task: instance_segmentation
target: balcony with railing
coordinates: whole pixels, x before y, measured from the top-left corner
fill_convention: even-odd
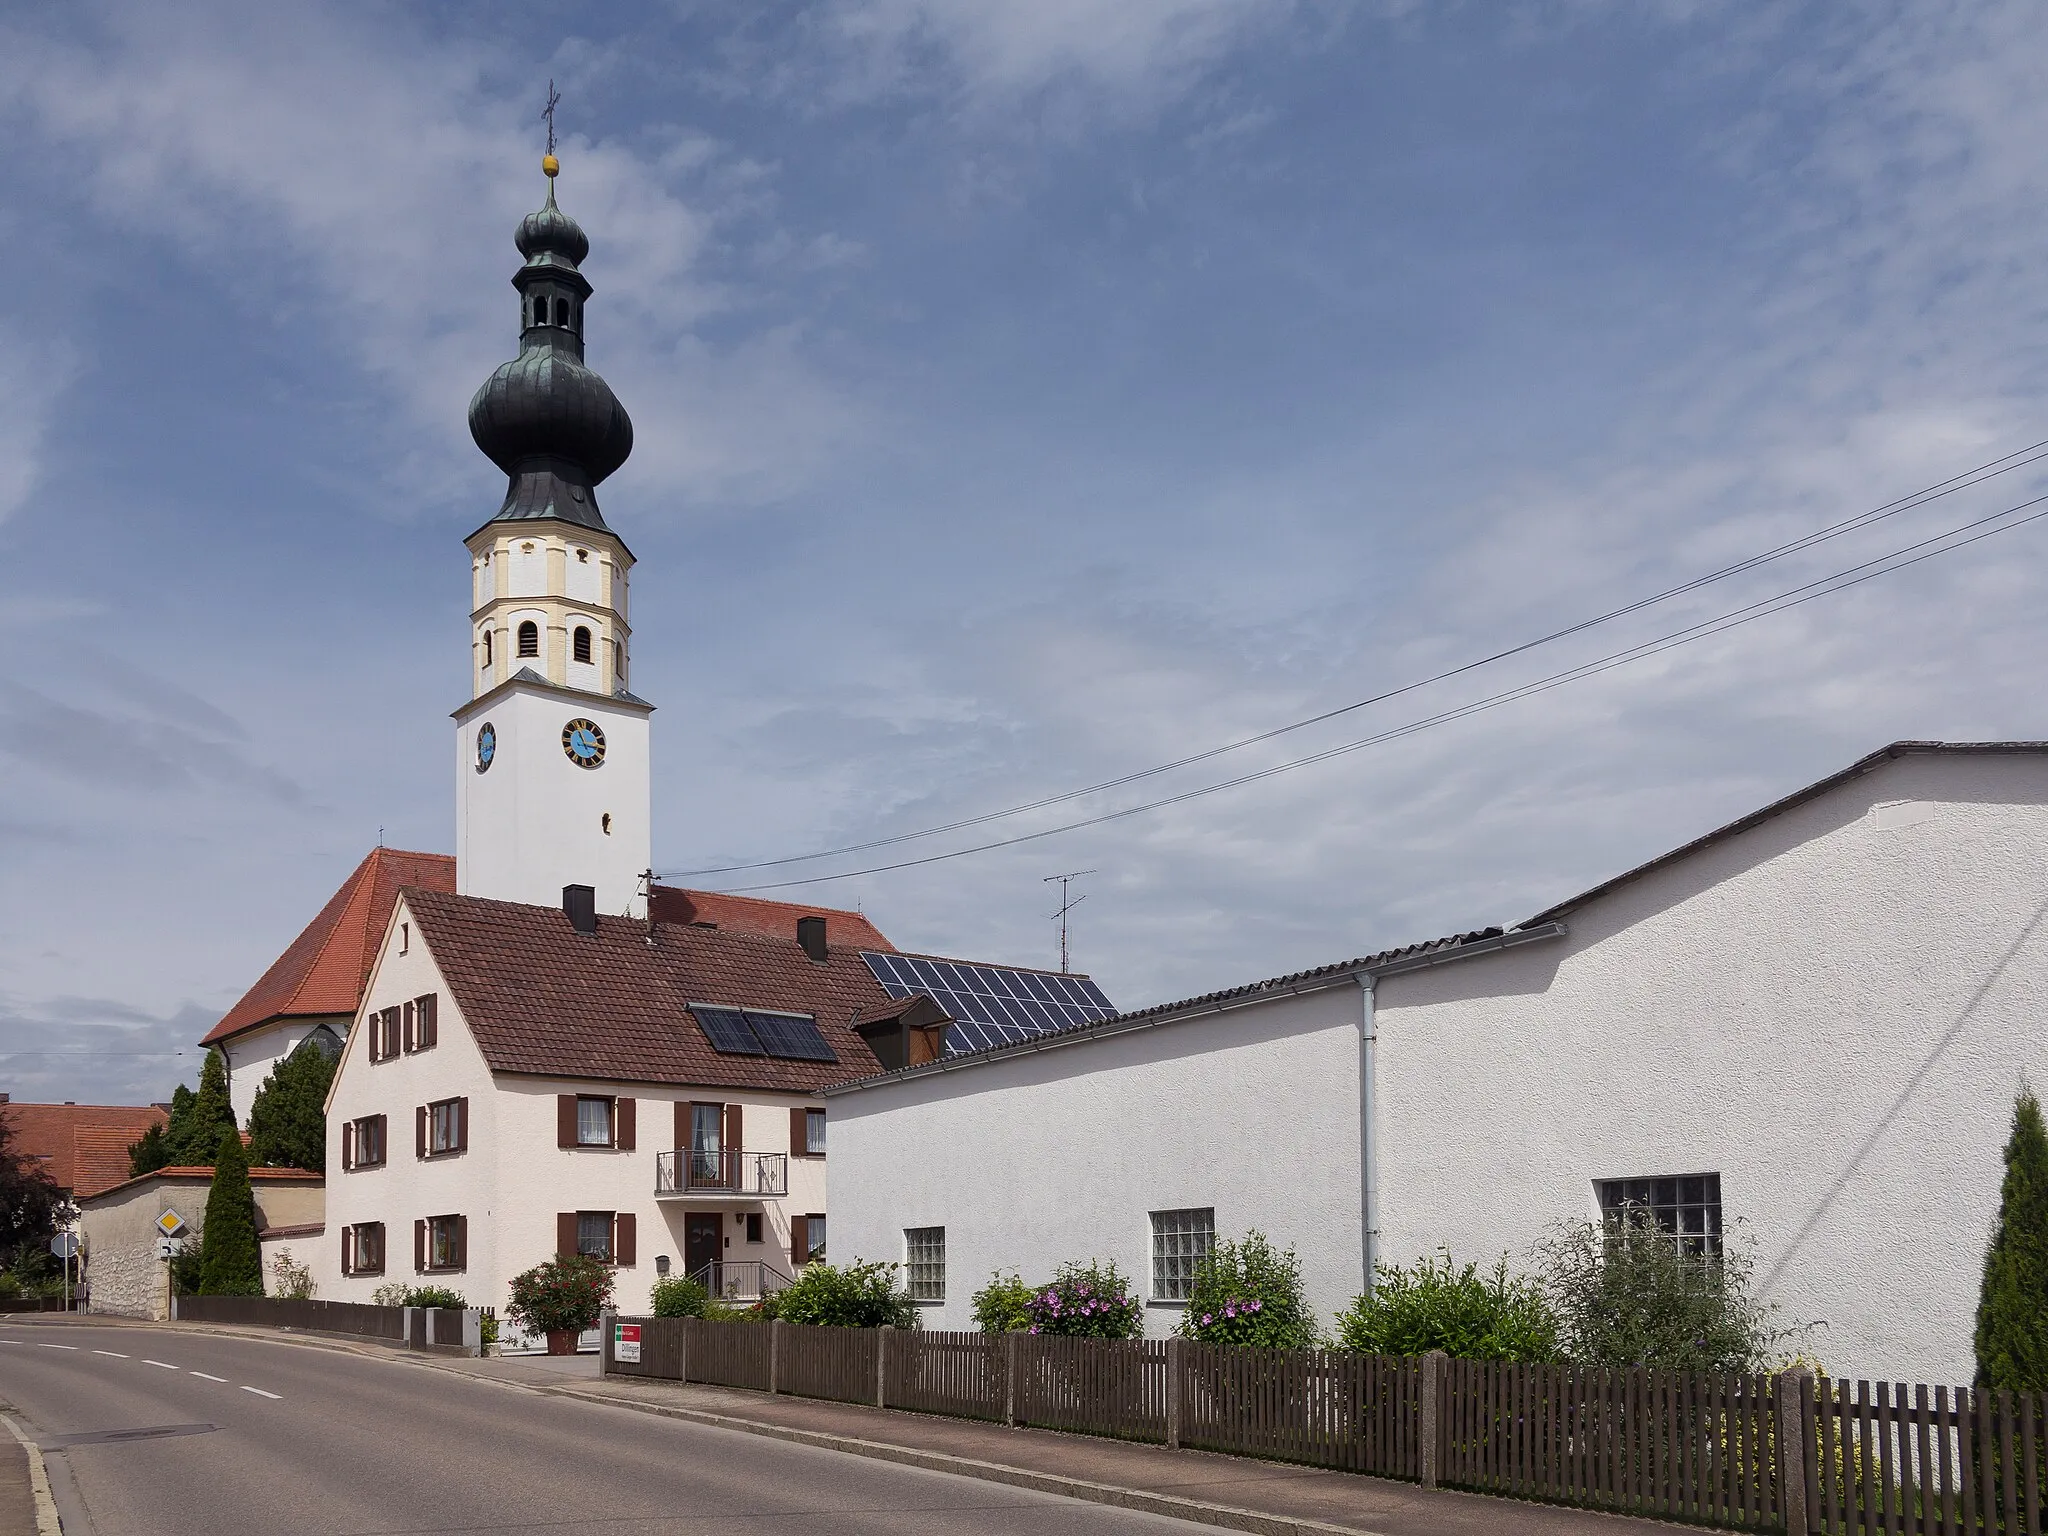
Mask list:
[[[657,1154],[656,1198],[686,1198],[703,1201],[758,1201],[788,1195],[788,1154],[729,1150],[709,1151],[684,1149]]]
[[[785,1289],[793,1283],[791,1277],[775,1266],[763,1261],[738,1261],[718,1260],[705,1265],[690,1274],[689,1278],[704,1286],[710,1296],[728,1303],[748,1303],[761,1300]]]

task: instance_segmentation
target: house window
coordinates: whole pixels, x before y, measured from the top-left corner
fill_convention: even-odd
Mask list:
[[[384,1227],[382,1223],[359,1223],[343,1229],[343,1269],[346,1274],[382,1274],[384,1267]]]
[[[380,1062],[396,1058],[402,1051],[402,1022],[403,1010],[396,1005],[370,1015],[370,1054],[372,1062]]]
[[[610,1146],[613,1142],[614,1102],[611,1098],[582,1096],[577,1099],[577,1144],[583,1146]]]
[[[590,629],[579,625],[572,633],[572,655],[574,661],[585,664],[592,662],[592,638]]]
[[[807,1216],[807,1259],[812,1260],[822,1260],[826,1253],[826,1216],[821,1213],[812,1213]]]
[[[517,632],[517,654],[519,658],[537,658],[539,654],[539,634],[537,622],[530,620],[520,622]]]
[[[463,1099],[452,1099],[426,1105],[426,1155],[430,1156],[462,1151],[466,1140],[464,1123],[466,1105]]]
[[[945,1298],[945,1229],[939,1226],[904,1230],[908,1294],[913,1301],[943,1302]]]
[[[466,1221],[459,1215],[444,1215],[428,1218],[425,1223],[425,1237],[424,1269],[428,1271],[451,1271],[466,1268]]]
[[[431,1049],[437,1042],[437,995],[429,994],[405,1004],[404,1050],[409,1053]]]
[[[1182,1303],[1190,1297],[1196,1265],[1213,1250],[1215,1239],[1214,1208],[1192,1208],[1150,1213],[1151,1233],[1152,1300]]]
[[[804,1149],[807,1156],[824,1156],[826,1151],[826,1111],[822,1109],[807,1109],[805,1116],[805,1130]]]
[[[690,1175],[693,1182],[710,1185],[722,1183],[722,1125],[725,1106],[718,1104],[696,1103],[691,1106]]]
[[[763,1216],[761,1212],[747,1212],[745,1216],[745,1241],[751,1244],[757,1244],[763,1242]]]
[[[356,1119],[344,1125],[343,1167],[353,1169],[383,1166],[386,1161],[386,1117],[380,1114]]]
[[[1722,1250],[1722,1204],[1718,1172],[1692,1175],[1600,1180],[1596,1185],[1603,1217],[1612,1224],[1638,1212],[1654,1221],[1663,1232],[1673,1235],[1684,1252],[1717,1256]]]
[[[577,1213],[577,1252],[581,1255],[594,1258],[607,1263],[611,1262],[613,1251],[612,1239],[615,1213],[582,1211]]]

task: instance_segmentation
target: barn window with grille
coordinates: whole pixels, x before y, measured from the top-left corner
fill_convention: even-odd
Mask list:
[[[1611,1224],[1633,1217],[1651,1219],[1661,1231],[1671,1235],[1684,1252],[1716,1257],[1722,1252],[1722,1202],[1718,1172],[1688,1175],[1597,1180],[1597,1191],[1603,1218]]]
[[[914,1302],[943,1302],[945,1298],[945,1229],[941,1227],[905,1229],[906,1275],[909,1295]]]
[[[1151,1235],[1152,1300],[1184,1303],[1191,1295],[1196,1265],[1213,1250],[1215,1242],[1214,1208],[1190,1208],[1150,1213]]]

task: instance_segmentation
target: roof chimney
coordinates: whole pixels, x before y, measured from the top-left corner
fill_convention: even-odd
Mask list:
[[[828,960],[827,925],[825,917],[815,915],[807,915],[799,918],[797,924],[797,940],[812,962],[823,964]]]
[[[562,908],[577,933],[594,936],[598,929],[594,887],[588,885],[573,884],[562,887]]]

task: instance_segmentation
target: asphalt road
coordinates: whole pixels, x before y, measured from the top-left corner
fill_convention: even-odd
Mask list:
[[[1098,1536],[1207,1530],[1180,1522],[522,1390],[425,1366],[287,1343],[140,1329],[0,1325],[0,1400],[45,1451],[67,1536],[276,1536],[280,1533],[585,1532],[648,1536],[715,1531]]]

